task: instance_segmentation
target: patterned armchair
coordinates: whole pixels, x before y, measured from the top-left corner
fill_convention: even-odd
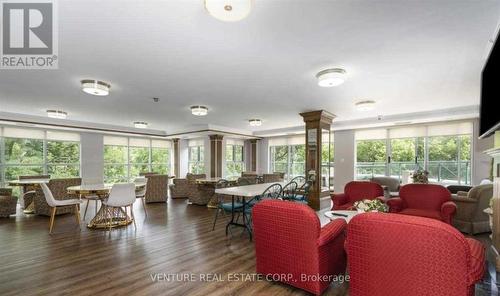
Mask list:
[[[187,174],[188,188],[188,194],[189,202],[196,205],[206,205],[213,196],[213,188],[207,187],[196,183],[196,179],[202,179],[206,178],[206,174]]]
[[[188,198],[189,192],[189,184],[187,178],[174,178],[173,180],[173,184],[169,185],[171,198],[175,199],[180,198]]]
[[[72,195],[67,193],[67,187],[81,185],[81,178],[62,178],[60,179],[51,179],[47,185],[51,191],[53,195],[56,200],[77,199],[80,197],[76,195]],[[50,211],[51,209],[47,203],[43,192],[41,187],[37,187],[35,196],[34,200],[35,214],[47,216],[51,215]],[[71,206],[57,207],[56,215],[71,213],[73,213],[74,209],[74,205],[69,205]]]
[[[471,234],[471,235],[491,231],[489,223],[489,216],[482,211],[489,207],[489,202],[493,195],[493,184],[487,184],[485,185],[480,185],[472,188],[468,193],[452,195],[452,201],[457,205],[457,211],[452,222],[457,229],[463,232]]]
[[[384,196],[386,199],[399,196],[400,183],[399,179],[390,177],[382,176],[378,176],[380,177],[374,177],[369,180],[372,182],[374,182],[380,185],[385,187],[386,188],[383,187],[384,191]]]
[[[270,183],[281,182],[285,179],[281,176],[281,173],[275,173],[271,174],[263,174],[263,183]]]
[[[336,193],[331,196],[333,204],[332,210],[346,210],[352,208],[355,202],[365,199],[374,199],[378,198],[382,200],[384,199],[384,191],[382,187],[378,184],[374,182],[360,181],[352,181],[347,183],[344,189],[344,193]]]
[[[394,214],[372,213],[356,215],[347,226],[347,238],[345,246],[348,258],[348,268],[350,276],[349,295],[354,296],[375,296],[398,295],[412,296],[429,295],[474,295],[474,284],[482,278],[484,272],[485,248],[480,242],[470,238],[466,238],[454,228],[444,223],[430,219],[419,217]]]
[[[145,176],[147,180],[145,198],[145,203],[163,202],[167,202],[168,196],[168,175],[149,174]]]
[[[36,187],[34,186],[23,186],[21,190],[23,204],[24,208],[28,207],[33,201],[35,197],[36,193]],[[50,179],[50,175],[27,175],[23,176],[18,176],[19,181],[20,180],[41,179]]]
[[[334,276],[345,272],[346,260],[344,248],[346,222],[342,218],[332,221],[322,228],[318,216],[312,209],[305,205],[286,201],[274,200],[265,200],[256,204],[252,210],[252,214],[256,259],[256,271],[261,274],[268,275],[285,274],[291,276],[279,279],[285,283],[318,295],[328,288]],[[309,278],[304,279],[303,274]]]
[[[387,200],[387,204],[390,212],[408,215],[425,217],[440,220],[451,225],[451,221],[456,211],[456,207],[455,203],[451,201],[451,193],[444,186],[433,184],[408,184],[401,187],[400,192],[400,197]]]
[[[0,188],[0,217],[4,217],[8,218],[11,215],[15,215],[16,213],[17,199],[15,196],[12,196],[12,189],[10,188]]]

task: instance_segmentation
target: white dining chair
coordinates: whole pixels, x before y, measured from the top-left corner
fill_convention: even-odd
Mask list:
[[[97,214],[98,208],[98,204],[101,199],[97,195],[93,194],[91,195],[83,195],[82,197],[87,200],[86,206],[85,207],[83,220],[85,220],[87,211],[89,206],[89,203],[92,201],[96,202],[95,203],[95,215]],[[103,182],[102,180],[96,179],[92,179],[86,178],[86,179],[82,181],[82,185],[89,185],[102,184]]]
[[[53,195],[47,184],[41,183],[40,185],[42,189],[47,203],[51,208],[51,215],[49,227],[49,234],[51,234],[53,229],[56,211],[58,207],[70,206],[74,206],[75,210],[75,215],[79,228],[80,226],[80,213],[79,215],[80,208],[80,204],[82,201],[78,199],[56,200]]]
[[[111,189],[111,190],[107,199],[102,201],[103,205],[106,207],[105,211],[108,216],[109,222],[109,228],[111,231],[113,215],[110,210],[113,210],[113,208],[125,208],[125,214],[128,220],[127,208],[130,208],[131,217],[133,220],[134,226],[136,229],[136,224],[133,211],[133,205],[136,200],[135,188],[135,184],[131,183],[123,183],[121,184],[114,184]]]
[[[147,218],[147,212],[145,204],[145,199],[147,187],[147,184],[144,188],[138,191],[136,191],[136,198],[140,198],[144,209],[145,215]],[[133,182],[136,183],[147,183],[147,178],[143,177],[137,177],[139,178],[135,178]]]

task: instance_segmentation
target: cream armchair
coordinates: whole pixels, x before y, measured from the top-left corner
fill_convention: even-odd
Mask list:
[[[491,231],[489,224],[489,218],[487,214],[482,211],[489,207],[489,202],[493,195],[493,184],[474,186],[469,192],[458,191],[457,194],[452,196],[452,199],[455,203],[457,207],[457,211],[452,223],[457,229],[464,233],[473,234],[487,232]]]

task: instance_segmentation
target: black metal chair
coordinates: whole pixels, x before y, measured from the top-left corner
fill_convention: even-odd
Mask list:
[[[308,197],[310,189],[311,185],[312,187],[312,183],[311,181],[307,181],[297,190],[295,195],[292,200],[291,198],[290,200],[303,203],[308,203]]]
[[[246,215],[247,227],[248,227],[251,232],[252,230],[252,221],[251,219],[253,206],[260,201],[266,199],[279,199],[283,196],[281,196],[283,190],[282,186],[278,183],[277,183],[270,185],[262,194],[253,198],[245,203],[244,212],[245,217]]]
[[[232,206],[232,202],[224,202],[224,196],[214,193],[215,197],[217,201],[217,206],[216,213],[214,218],[212,232],[215,228],[215,227],[218,217],[220,210],[224,216],[226,212],[230,212],[233,210]],[[215,187],[216,189],[229,187],[230,183],[230,182],[224,179],[221,179],[216,183]],[[241,213],[243,204],[241,202],[237,202],[234,206],[234,211]]]
[[[298,185],[295,181],[291,181],[283,187],[281,196],[283,200],[295,200],[297,192]]]
[[[299,188],[303,186],[306,182],[306,178],[303,176],[297,176],[293,178],[289,181],[292,182],[298,183],[297,184]]]

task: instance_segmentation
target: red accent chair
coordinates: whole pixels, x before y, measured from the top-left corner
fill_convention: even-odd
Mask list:
[[[353,206],[354,202],[359,201],[365,199],[372,199],[378,198],[384,201],[384,191],[382,187],[378,184],[374,182],[362,181],[352,181],[345,185],[344,193],[335,193],[331,196],[333,203],[332,210],[345,210],[349,209]]]
[[[408,184],[401,187],[399,194],[399,198],[392,198],[386,201],[390,212],[408,215],[425,217],[440,220],[451,225],[452,218],[456,211],[456,207],[455,203],[451,201],[451,194],[449,190],[441,185],[431,184]]]
[[[441,222],[426,218],[395,214],[375,213],[367,213],[355,216],[350,222],[347,228],[346,250],[348,257],[348,268],[350,276],[349,295],[354,296],[383,296],[402,295],[409,296],[432,295],[474,295],[474,284],[483,277],[485,261],[485,248],[479,241],[466,237],[451,226]]]
[[[309,207],[303,204],[293,202],[276,200],[265,200],[258,203],[253,207],[252,216],[255,245],[257,273],[266,275],[266,279],[280,281],[315,294],[319,295],[326,289],[334,279],[335,275],[344,274],[346,265],[346,258],[344,248],[346,223],[342,218],[332,221],[322,228],[316,213]],[[278,280],[272,275],[286,275]]]

